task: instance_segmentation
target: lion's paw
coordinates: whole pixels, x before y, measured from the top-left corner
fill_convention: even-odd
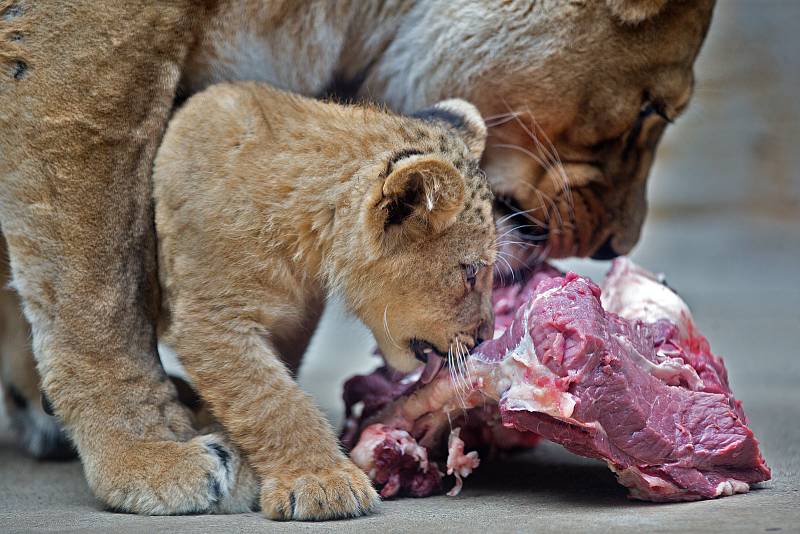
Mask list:
[[[348,459],[344,458],[331,467],[310,469],[293,476],[277,476],[263,480],[261,492],[261,507],[264,514],[271,519],[280,520],[322,520],[355,517],[367,514],[374,509],[379,501],[378,495],[367,476]]]
[[[186,442],[170,442],[142,443],[119,454],[101,469],[90,458],[86,463],[88,480],[99,482],[92,485],[100,497],[114,510],[151,515],[166,515],[208,513],[229,513],[250,511],[253,507],[254,491],[236,491],[237,476],[249,479],[249,467],[242,464],[237,450],[229,445],[221,435],[209,434],[196,437]]]

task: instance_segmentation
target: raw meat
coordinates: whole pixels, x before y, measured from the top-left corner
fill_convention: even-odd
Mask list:
[[[494,301],[497,319],[495,339],[482,344],[467,358],[453,362],[428,383],[420,384],[418,373],[402,376],[383,367],[369,375],[353,377],[345,384],[346,424],[342,442],[352,449],[351,457],[381,487],[384,498],[400,494],[422,496],[441,491],[445,475],[431,458],[440,459],[456,480],[450,494],[459,493],[462,479],[478,466],[478,453],[533,446],[541,435],[578,454],[603,459],[634,498],[653,501],[697,500],[748,491],[751,485],[771,477],[739,402],[732,396],[722,360],[712,354],[705,338],[695,328],[690,311],[683,301],[656,277],[623,258],[615,261],[601,289],[592,282],[573,273],[563,275],[546,265],[524,283],[495,290]]]

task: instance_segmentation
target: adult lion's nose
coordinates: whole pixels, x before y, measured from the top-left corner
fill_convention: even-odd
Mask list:
[[[613,246],[612,242],[613,236],[610,236],[591,256],[592,259],[601,260],[608,260],[613,259],[621,255],[621,253],[616,251]]]

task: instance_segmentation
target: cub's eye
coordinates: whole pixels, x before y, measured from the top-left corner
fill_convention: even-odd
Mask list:
[[[463,264],[462,266],[465,277],[466,283],[471,290],[475,287],[477,275],[479,271],[482,266],[483,265],[479,263]]]

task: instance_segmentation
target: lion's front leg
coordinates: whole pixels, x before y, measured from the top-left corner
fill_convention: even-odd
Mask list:
[[[12,68],[0,68],[0,223],[8,243],[14,286],[22,299],[45,392],[79,452],[89,484],[97,496],[111,508],[140,513],[167,514],[249,509],[252,500],[236,501],[231,490],[238,472],[236,454],[219,435],[198,436],[158,362],[153,325],[156,307],[155,251],[150,186],[151,164],[169,114],[196,9],[188,2],[145,3],[109,2],[99,9],[95,2],[20,2],[0,2],[0,67],[9,61]]]
[[[379,499],[365,474],[351,462],[341,450],[332,428],[309,396],[295,382],[269,339],[270,334],[260,335],[257,328],[245,328],[239,318],[229,322],[212,319],[205,304],[192,305],[183,303],[176,307],[170,339],[199,392],[234,441],[243,451],[261,482],[261,508],[265,515],[273,519],[315,520],[358,516],[370,512]]]

